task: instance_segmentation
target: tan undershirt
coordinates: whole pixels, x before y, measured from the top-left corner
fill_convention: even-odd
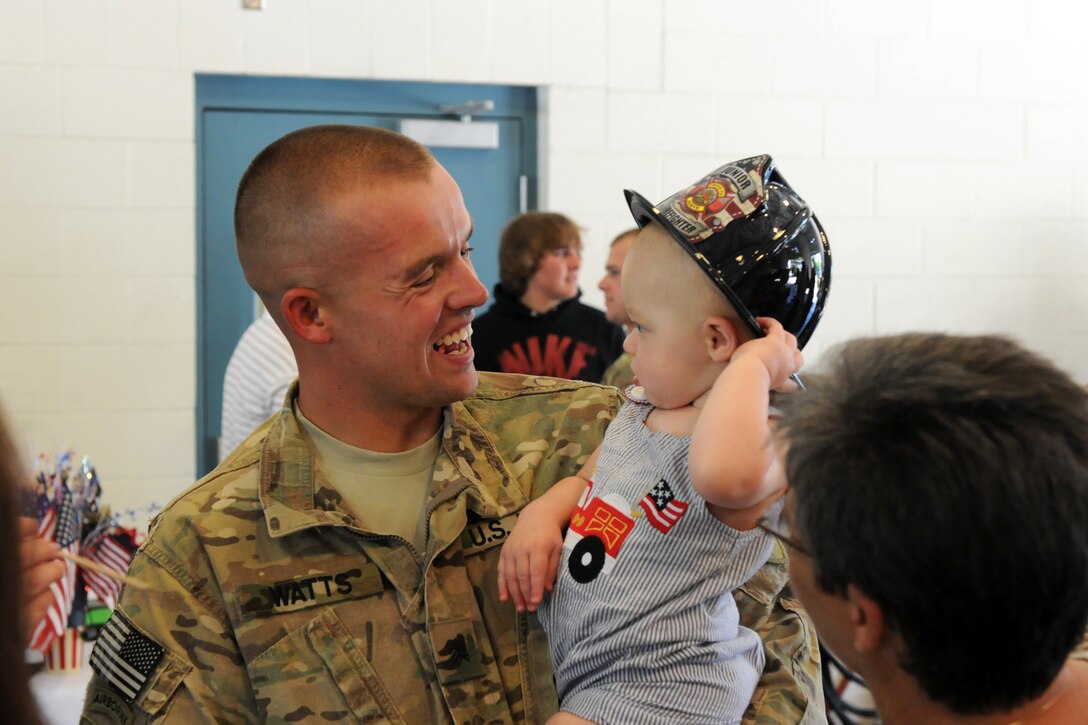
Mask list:
[[[381,453],[355,447],[334,438],[316,426],[303,415],[296,405],[295,412],[303,433],[311,442],[316,464],[329,483],[343,498],[342,506],[368,531],[397,536],[409,542],[419,554],[423,553],[425,541],[424,509],[442,436],[442,427],[423,445],[403,452]]]

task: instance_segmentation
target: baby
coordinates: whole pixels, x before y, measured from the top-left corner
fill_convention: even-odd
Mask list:
[[[633,215],[642,228],[623,266],[622,291],[633,324],[624,348],[634,356],[635,385],[601,444],[576,476],[564,479],[524,509],[500,559],[500,598],[512,600],[519,611],[536,609],[549,637],[561,710],[549,723],[740,722],[763,669],[763,651],[756,633],[741,626],[731,591],[748,580],[768,558],[773,542],[758,526],[762,519],[777,517],[786,480],[770,436],[774,418],[768,391],[792,388],[803,359],[799,351],[819,321],[830,282],[830,257],[823,231],[809,209],[778,174],[771,158],[764,156],[729,163],[655,207],[634,192],[626,192]]]

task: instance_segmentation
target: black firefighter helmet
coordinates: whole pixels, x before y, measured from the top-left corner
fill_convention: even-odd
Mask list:
[[[765,334],[754,318],[773,317],[804,346],[810,338],[823,312],[831,280],[831,255],[824,231],[806,202],[787,183],[768,154],[727,163],[654,206],[635,191],[624,190],[633,217],[640,228],[653,221],[659,223],[699,265],[731,303],[740,317],[757,337]]]

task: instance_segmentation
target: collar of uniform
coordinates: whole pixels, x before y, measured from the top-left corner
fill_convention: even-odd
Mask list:
[[[259,465],[260,498],[270,536],[276,539],[306,528],[318,526],[346,526],[343,512],[322,510],[315,505],[315,480],[318,475],[312,454],[305,441],[291,405],[297,392],[297,385],[290,390],[287,403],[272,426],[262,444]]]
[[[319,473],[292,408],[298,389],[297,381],[290,389],[284,406],[262,443],[259,464],[260,496],[269,536],[277,538],[308,528],[320,526],[353,526],[344,512],[317,507],[315,499],[316,484]],[[431,502],[454,499],[467,489],[468,509],[482,518],[499,518],[524,507],[529,501],[506,464],[499,455],[491,437],[461,402],[445,408],[446,423],[440,455],[433,475],[435,488]]]
[[[481,518],[500,518],[525,506],[529,502],[526,493],[522,490],[507,463],[499,454],[491,436],[461,401],[445,408],[445,428],[442,444],[443,450],[459,476],[451,476],[449,481],[438,481],[443,475],[436,469],[435,478],[440,487],[435,493],[435,498],[443,498],[443,489],[459,478],[468,484],[467,491],[468,509]]]
[[[294,411],[294,404],[298,394],[299,384],[297,379],[289,388],[284,404],[261,444],[258,466],[261,503],[270,537],[279,538],[305,529],[323,526],[357,528],[357,523],[351,515],[320,499],[319,492],[326,487]]]

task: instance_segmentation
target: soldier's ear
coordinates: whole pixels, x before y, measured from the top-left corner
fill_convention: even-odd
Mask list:
[[[708,355],[713,362],[720,363],[728,362],[739,343],[736,328],[733,322],[726,317],[718,316],[705,318],[701,328],[703,339]]]
[[[324,311],[321,296],[313,289],[297,287],[286,290],[281,299],[281,311],[288,325],[295,334],[302,339],[315,344],[322,344],[331,340],[331,328],[323,315]]]

